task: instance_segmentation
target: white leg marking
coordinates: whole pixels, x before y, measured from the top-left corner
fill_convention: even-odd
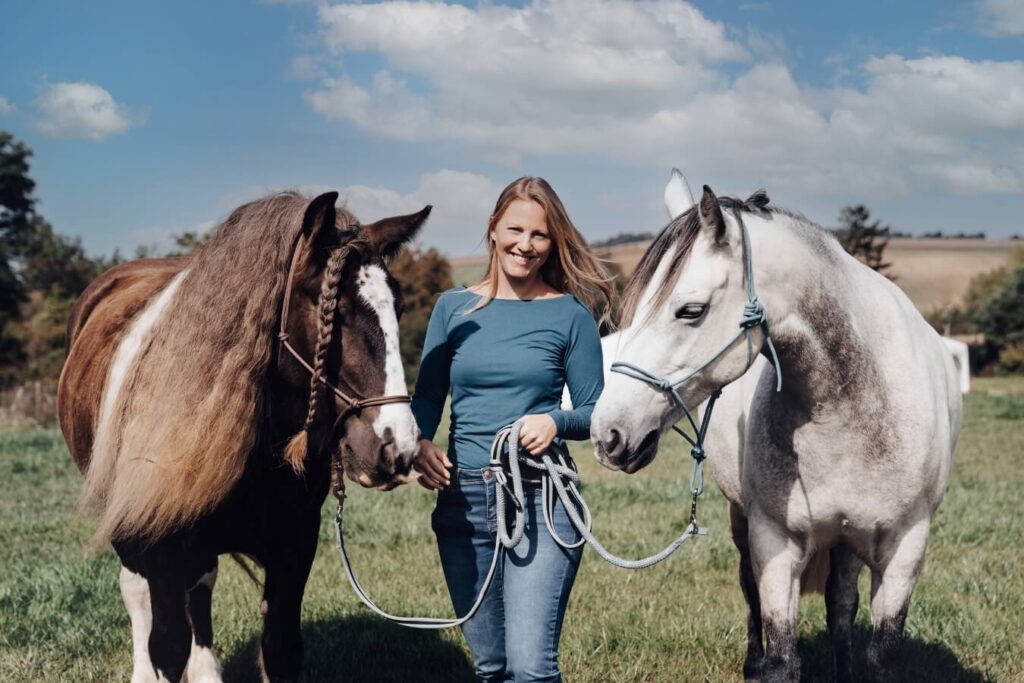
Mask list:
[[[197,645],[193,634],[191,649],[183,683],[222,683],[220,662],[211,648]],[[216,567],[200,578],[196,585],[202,584],[209,588],[212,593],[217,577],[218,571]]]
[[[131,683],[149,683],[158,680],[148,652],[148,640],[152,625],[152,615],[148,580],[122,566],[120,574],[120,586],[123,600],[131,622],[133,650],[133,671]]]
[[[384,336],[386,353],[385,366],[386,379],[384,393],[388,395],[405,395],[407,391],[400,352],[398,322],[394,307],[394,299],[384,271],[380,266],[362,266],[358,274],[357,281],[360,297],[376,312]],[[376,434],[382,438],[386,427],[390,429],[400,453],[411,453],[417,448],[418,430],[414,418],[408,404],[393,403],[380,406],[379,414],[373,425]]]
[[[184,681],[188,683],[222,683],[220,664],[211,648],[198,646],[193,637],[190,655]]]
[[[144,310],[131,325],[128,332],[120,342],[113,358],[104,391],[93,449],[92,460],[111,458],[111,442],[113,434],[112,414],[123,385],[148,333],[158,321],[173,299],[182,281],[189,271],[186,269],[174,277],[164,290]]]

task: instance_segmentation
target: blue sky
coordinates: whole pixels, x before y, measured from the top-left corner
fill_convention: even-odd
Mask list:
[[[456,256],[478,251],[486,215],[502,185],[522,174],[542,175],[552,182],[587,237],[657,230],[665,219],[660,197],[671,166],[679,166],[696,187],[706,183],[722,194],[743,194],[763,185],[776,202],[830,225],[844,204],[863,203],[892,227],[909,232],[983,230],[994,237],[1024,232],[1024,3],[1014,0],[831,3],[548,0],[522,3],[139,2],[59,2],[7,0],[0,25],[0,125],[30,145],[42,212],[62,233],[80,235],[92,254],[165,241],[171,233],[208,227],[240,203],[275,188],[339,189],[363,221],[436,205],[421,240]]]

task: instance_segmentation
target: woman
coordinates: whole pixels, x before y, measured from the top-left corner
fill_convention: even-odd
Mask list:
[[[425,487],[440,491],[432,520],[447,584],[457,614],[467,614],[486,575],[494,547],[496,530],[494,480],[487,468],[491,442],[499,428],[521,419],[520,444],[531,455],[540,456],[555,439],[588,439],[591,412],[603,387],[601,349],[598,331],[588,304],[608,307],[608,280],[546,180],[523,176],[501,191],[486,234],[490,261],[488,272],[478,286],[448,290],[439,299],[430,317],[412,408],[423,436],[415,466]],[[554,543],[542,521],[540,488],[526,485],[526,531],[520,545],[504,554],[503,562],[478,613],[463,626],[480,681],[561,681],[556,651],[568,598],[583,550],[567,550]],[[448,454],[432,443],[450,387],[452,398]],[[555,519],[556,529],[564,539],[578,539],[565,511],[558,505]],[[574,410],[559,409],[563,384],[568,386]]]

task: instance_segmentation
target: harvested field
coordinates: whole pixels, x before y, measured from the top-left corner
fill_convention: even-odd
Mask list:
[[[919,309],[923,311],[956,303],[965,292],[971,279],[976,275],[993,269],[1005,263],[1012,248],[1024,248],[1020,241],[1006,241],[971,239],[917,239],[901,238],[891,240],[885,252],[886,259],[892,264],[890,272]],[[634,270],[650,242],[638,242],[596,250],[597,254],[618,264],[627,276]],[[476,282],[482,276],[486,259],[483,255],[451,259],[454,280],[458,285]]]

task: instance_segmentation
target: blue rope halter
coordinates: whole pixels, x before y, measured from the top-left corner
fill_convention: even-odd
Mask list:
[[[666,377],[656,375],[634,364],[618,361],[611,363],[611,371],[625,375],[646,383],[671,397],[675,404],[683,410],[696,438],[691,437],[676,425],[671,428],[690,444],[693,463],[691,471],[690,488],[693,497],[691,509],[691,521],[696,521],[696,500],[704,491],[703,463],[706,458],[704,443],[714,405],[722,390],[716,390],[709,399],[707,408],[699,426],[679,393],[678,387],[695,377],[726,353],[740,337],[746,336],[748,354],[747,365],[748,369],[754,360],[752,330],[756,327],[761,327],[770,352],[777,379],[775,391],[781,391],[782,379],[778,357],[771,338],[765,308],[756,297],[749,236],[739,209],[734,209],[733,214],[740,226],[742,241],[747,295],[748,301],[745,305],[737,333],[717,352],[698,367],[680,379],[674,381]]]

